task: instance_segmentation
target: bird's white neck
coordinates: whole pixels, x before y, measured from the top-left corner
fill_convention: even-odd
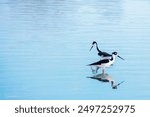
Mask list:
[[[115,61],[116,57],[116,55],[112,55],[112,58],[110,59],[113,63]]]

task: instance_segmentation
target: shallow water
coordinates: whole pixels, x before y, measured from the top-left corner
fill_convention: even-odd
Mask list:
[[[150,53],[150,0],[72,0],[12,0],[1,0],[0,3],[0,77],[0,99],[4,100],[11,99],[15,100],[19,99],[132,99],[150,99]],[[107,73],[116,84],[125,81],[116,88],[118,89],[112,89],[110,82],[101,82],[101,81],[89,78],[89,77],[93,77],[90,67],[86,66],[88,64],[99,60],[95,47],[90,53],[89,50],[93,41],[97,41],[101,50],[111,53],[116,50],[125,60],[125,62],[118,58],[112,66],[106,70]],[[97,72],[100,74],[101,70]]]

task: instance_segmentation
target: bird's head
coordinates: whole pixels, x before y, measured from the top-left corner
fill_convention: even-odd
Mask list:
[[[119,54],[116,52],[114,52],[111,54],[117,56]]]
[[[120,56],[119,56],[117,52],[113,52],[112,55],[119,57],[120,59],[125,60]]]
[[[92,46],[90,49],[90,52],[96,43],[97,45],[97,42],[95,41],[93,41]]]
[[[94,41],[93,41],[92,45],[96,44],[98,42]]]

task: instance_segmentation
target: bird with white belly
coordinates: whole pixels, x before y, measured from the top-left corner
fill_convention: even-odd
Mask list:
[[[108,58],[109,59],[104,59],[94,63],[88,65],[91,66],[96,66],[98,71],[99,68],[102,68],[102,73],[104,74],[105,73],[105,69],[111,66],[115,61],[116,57],[118,57],[124,60],[123,58],[119,56],[117,52],[113,52],[110,59]]]

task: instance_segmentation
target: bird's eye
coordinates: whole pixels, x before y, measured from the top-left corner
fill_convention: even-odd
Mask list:
[[[117,55],[117,52],[113,52],[112,54]]]

